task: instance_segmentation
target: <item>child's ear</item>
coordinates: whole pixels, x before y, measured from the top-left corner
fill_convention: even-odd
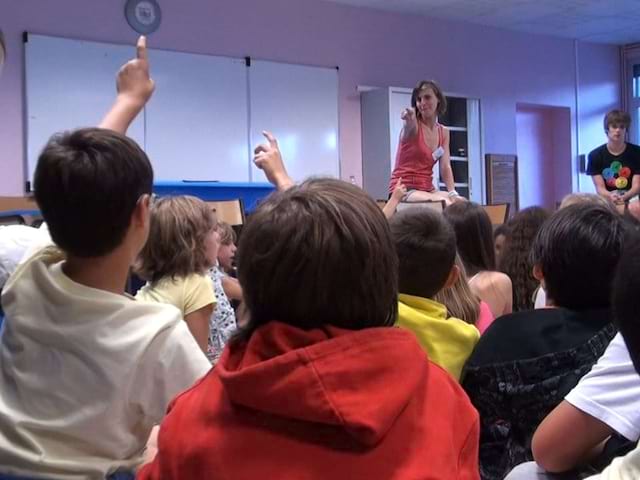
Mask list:
[[[539,264],[534,264],[532,273],[535,279],[540,282],[542,288],[546,288],[545,283],[543,270]]]
[[[460,271],[459,267],[455,264],[454,264],[451,269],[448,276],[444,286],[443,285],[443,289],[448,288],[456,284],[460,277]]]
[[[132,215],[132,223],[136,226],[145,226],[149,221],[151,196],[147,194],[143,194],[137,203]]]
[[[541,267],[538,263],[533,266],[533,270],[532,273],[535,279],[541,282],[544,280],[544,275]]]

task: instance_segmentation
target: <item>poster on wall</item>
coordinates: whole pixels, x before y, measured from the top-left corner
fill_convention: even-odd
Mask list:
[[[516,155],[492,154],[485,154],[486,170],[487,203],[492,205],[509,203],[511,212],[519,210],[518,200],[519,196],[518,187],[518,168]]]

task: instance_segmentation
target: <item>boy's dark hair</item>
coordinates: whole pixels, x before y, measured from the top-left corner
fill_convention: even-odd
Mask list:
[[[287,190],[270,195],[251,216],[243,231],[238,248],[238,275],[250,316],[249,323],[240,336],[247,339],[255,329],[268,322],[276,320],[307,330],[330,324],[338,327],[355,330],[371,327],[394,325],[397,309],[397,261],[387,221],[379,207],[364,191],[343,181],[331,179],[311,179]]]
[[[445,209],[444,215],[455,231],[458,253],[465,267],[467,275],[471,277],[481,271],[494,271],[496,267],[494,244],[493,229],[490,218],[484,209],[479,204],[472,202],[459,202],[451,205]]]
[[[34,177],[35,197],[54,242],[68,254],[80,257],[98,257],[109,253],[121,244],[130,224],[132,214],[141,195],[151,193],[153,184],[153,171],[146,154],[134,141],[121,134],[106,129],[88,128],[57,134],[51,138],[40,155]]]
[[[628,228],[625,233],[624,246],[614,279],[612,290],[612,305],[615,321],[624,339],[636,371],[640,374],[640,317],[638,313],[640,309],[640,228],[637,224]]]
[[[433,80],[421,80],[412,91],[411,102],[411,106],[415,109],[417,109],[417,102],[418,96],[422,90],[429,88],[433,91],[438,101],[438,106],[436,111],[437,115],[442,116],[446,112],[447,106],[447,101],[445,96],[438,84]]]
[[[191,196],[186,195],[164,197],[157,200],[151,209],[149,238],[141,252],[136,263],[136,273],[145,280],[154,283],[164,278],[186,277],[192,274],[203,274],[211,266],[207,257],[206,244],[206,239],[216,227],[217,223],[215,214],[202,199]]]
[[[557,306],[579,311],[587,309],[606,308],[610,306],[611,289],[616,266],[622,252],[625,228],[623,218],[608,207],[595,204],[583,203],[569,206],[554,213],[538,232],[531,249],[531,263],[540,267],[544,276],[546,295]]]
[[[402,211],[393,216],[389,222],[399,261],[399,292],[405,294],[428,298],[432,297],[443,288],[454,264],[456,253],[456,237],[453,229],[440,213],[427,209],[411,208]]]
[[[615,125],[621,125],[628,130],[631,122],[631,118],[629,114],[621,110],[614,109],[610,111],[605,115],[604,122],[604,129],[606,134],[608,131],[610,126]]]

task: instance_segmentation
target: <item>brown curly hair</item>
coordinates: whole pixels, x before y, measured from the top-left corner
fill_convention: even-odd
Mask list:
[[[152,205],[149,236],[146,244],[140,254],[135,270],[140,277],[152,283],[168,276],[174,277],[185,277],[194,273],[204,273],[210,266],[206,256],[205,240],[207,236],[217,225],[215,214],[205,202],[193,196],[171,196],[161,198]]]
[[[530,256],[531,247],[538,232],[550,215],[548,211],[540,207],[529,207],[517,213],[509,222],[504,249],[500,258],[499,270],[509,276],[512,282],[513,290],[513,311],[531,310],[534,306],[533,296],[540,283],[533,276],[533,263]]]

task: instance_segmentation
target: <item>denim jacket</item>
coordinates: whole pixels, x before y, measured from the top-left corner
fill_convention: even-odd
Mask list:
[[[522,462],[532,460],[531,441],[533,434],[540,423],[591,368],[602,354],[615,334],[615,328],[609,321],[608,311],[599,326],[597,321],[589,323],[573,336],[575,324],[566,326],[557,323],[565,321],[564,317],[576,317],[575,313],[558,309],[553,313],[544,313],[545,319],[527,318],[523,313],[534,316],[534,312],[524,312],[504,317],[503,332],[493,326],[489,328],[494,334],[485,345],[478,344],[479,349],[470,358],[465,369],[463,386],[480,415],[481,424],[480,445],[480,472],[483,480],[501,480],[514,467]],[[497,349],[498,352],[482,355],[482,349]],[[498,361],[481,362],[483,357],[491,357]],[[527,326],[523,321],[541,323]],[[500,353],[504,353],[505,361],[500,361]],[[517,358],[519,350],[523,352],[522,358]],[[531,354],[537,349],[541,355]],[[558,346],[567,348],[553,351]]]

